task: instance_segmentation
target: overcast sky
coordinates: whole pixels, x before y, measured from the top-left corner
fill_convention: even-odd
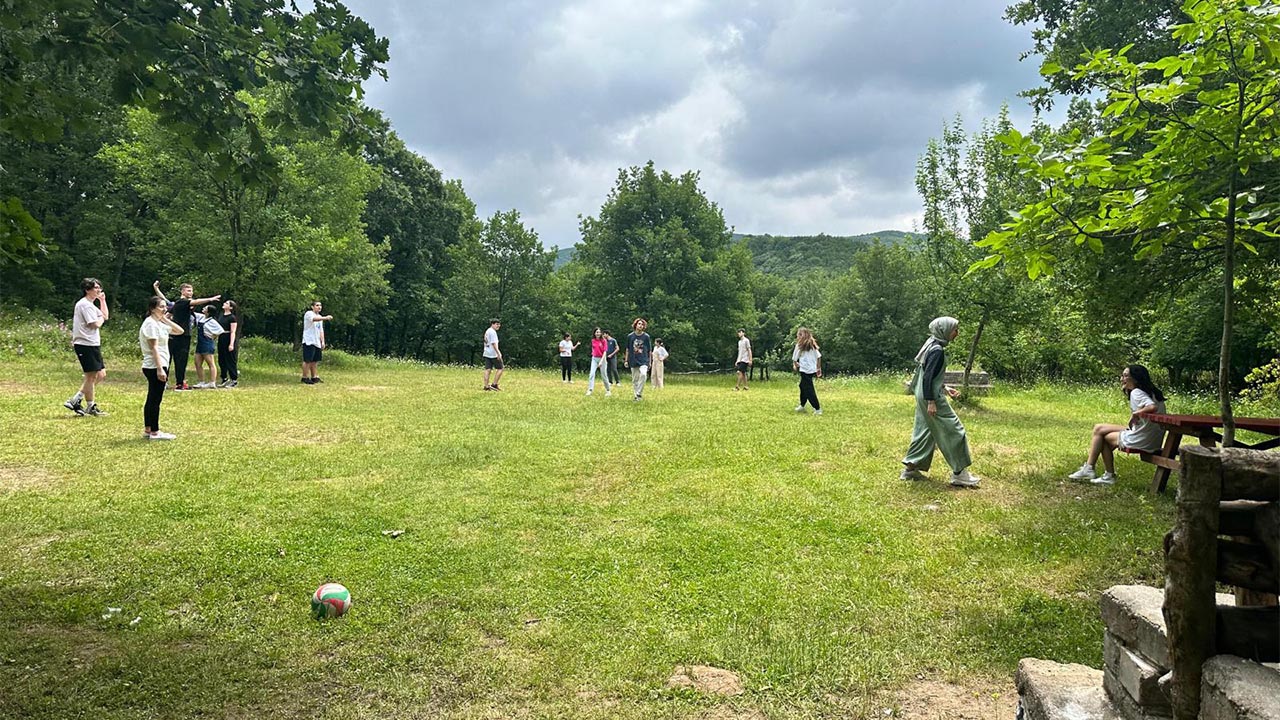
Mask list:
[[[1008,0],[877,0],[740,2],[701,0],[532,0],[449,2],[398,0],[348,0],[348,6],[390,40],[389,81],[371,80],[366,101],[386,112],[401,137],[447,176],[460,179],[482,214],[517,208],[546,245],[565,247],[578,242],[578,215],[596,215],[621,167],[654,161],[661,170],[701,172],[701,189],[723,208],[728,223],[743,233],[847,235],[886,229],[908,230],[921,212],[913,181],[915,162],[925,144],[957,112],[973,125],[1009,101],[1017,124],[1026,126],[1031,114],[1016,93],[1037,83],[1036,64],[1017,58],[1031,43],[1029,29],[1011,26],[1001,18]]]

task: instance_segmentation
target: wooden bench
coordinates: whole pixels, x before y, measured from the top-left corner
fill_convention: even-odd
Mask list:
[[[1222,418],[1218,416],[1193,415],[1152,414],[1147,418],[1165,429],[1165,437],[1161,450],[1155,453],[1135,450],[1125,450],[1126,453],[1138,455],[1140,459],[1156,466],[1152,482],[1152,493],[1164,493],[1170,472],[1181,469],[1178,453],[1184,436],[1197,438],[1202,447],[1215,448],[1223,439],[1217,429],[1223,426]],[[1280,418],[1257,418],[1237,417],[1235,421],[1236,430],[1246,430],[1272,437],[1251,445],[1237,441],[1237,447],[1258,450],[1266,450],[1280,447]]]
[[[984,394],[994,388],[988,372],[972,371],[970,375],[969,391],[975,394]],[[945,385],[961,388],[963,381],[963,371],[946,370],[944,374],[943,381]],[[910,394],[912,390],[911,381],[907,380],[904,384],[905,391]]]

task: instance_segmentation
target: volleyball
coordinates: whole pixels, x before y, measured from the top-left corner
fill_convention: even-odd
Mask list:
[[[335,618],[344,615],[349,609],[352,603],[350,593],[343,585],[336,583],[326,583],[317,588],[311,598],[312,614],[318,619]]]

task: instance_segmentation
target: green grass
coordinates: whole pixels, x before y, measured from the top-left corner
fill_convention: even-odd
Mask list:
[[[170,445],[139,440],[144,384],[132,357],[115,363],[98,396],[111,418],[75,418],[60,405],[78,381],[73,357],[63,350],[51,358],[0,356],[0,589],[0,717],[510,717],[687,718],[753,712],[776,718],[878,715],[917,675],[1004,687],[1020,656],[1101,664],[1097,596],[1113,583],[1161,583],[1160,539],[1172,522],[1172,499],[1147,495],[1151,467],[1123,457],[1118,487],[1094,488],[1060,481],[1079,464],[1091,424],[1126,417],[1117,390],[1042,387],[1001,391],[961,410],[984,488],[957,492],[941,482],[904,483],[897,476],[913,413],[896,377],[819,381],[824,417],[794,414],[795,384],[783,378],[734,394],[728,377],[676,378],[635,405],[625,395],[584,397],[582,381],[566,387],[551,372],[509,370],[502,393],[481,393],[479,371],[347,358],[324,367],[324,386],[300,386],[294,367],[247,361],[241,389],[166,395],[161,425],[180,437]],[[697,662],[740,672],[748,692],[728,701],[663,687],[674,666]],[[320,623],[309,618],[308,594],[330,579],[348,585],[356,603],[347,618]]]

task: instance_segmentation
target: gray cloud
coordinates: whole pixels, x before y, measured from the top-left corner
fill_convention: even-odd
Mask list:
[[[1037,82],[1034,65],[1016,60],[1030,42],[1028,30],[1011,27],[1000,18],[1007,0],[893,2],[872,0],[751,2],[580,0],[464,3],[350,0],[349,6],[391,39],[390,82],[370,84],[367,101],[385,111],[404,140],[451,176],[461,178],[483,213],[515,207],[550,246],[576,242],[578,214],[596,214],[621,167],[653,161],[670,171],[700,170],[703,190],[725,210],[727,220],[742,232],[846,234],[909,226],[920,210],[912,181],[916,156],[947,120],[959,112],[973,125],[1009,100],[1023,124],[1029,116],[1014,95]]]

